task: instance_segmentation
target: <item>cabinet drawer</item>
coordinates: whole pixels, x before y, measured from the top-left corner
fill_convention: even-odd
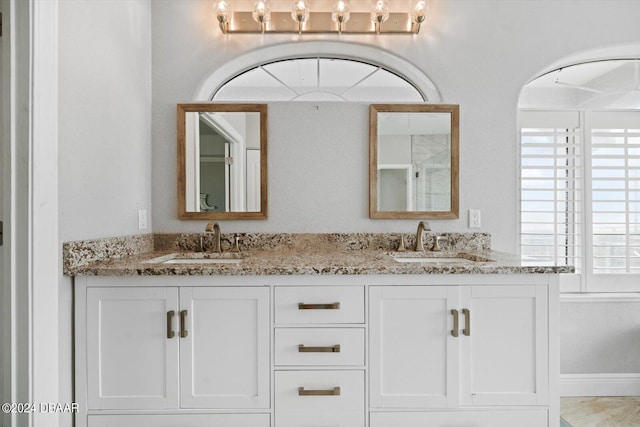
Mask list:
[[[275,376],[275,423],[280,427],[298,427],[302,425],[312,425],[316,427],[353,427],[364,426],[365,419],[364,408],[364,371],[276,371]]]
[[[296,365],[345,366],[364,365],[364,356],[365,338],[364,329],[360,328],[276,328],[275,333],[275,365]]]
[[[183,427],[270,427],[270,414],[181,414],[147,414],[133,415],[129,414],[127,415],[92,415],[88,416],[88,427],[174,427],[178,426]]]
[[[425,412],[384,412],[370,413],[370,427],[448,427],[452,426],[461,427],[539,427],[548,426],[548,415],[546,410],[538,410],[489,411],[453,411],[447,412],[443,411]]]
[[[359,324],[364,323],[364,287],[360,286],[297,286],[293,287],[275,287],[275,321],[279,324],[327,324],[336,323]]]

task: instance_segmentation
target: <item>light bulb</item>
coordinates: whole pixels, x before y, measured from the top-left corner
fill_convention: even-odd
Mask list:
[[[292,4],[292,11],[291,15],[293,19],[300,23],[307,21],[309,17],[309,4],[307,0],[294,0]]]
[[[371,15],[371,19],[377,26],[388,19],[389,15],[388,3],[384,0],[375,0],[372,8]]]
[[[217,20],[218,20],[220,28],[224,34],[227,32],[228,27],[231,16],[231,6],[227,0],[218,0],[214,2],[214,8]]]
[[[231,12],[231,8],[229,2],[225,0],[219,0],[214,3],[214,7],[216,16],[219,22],[225,22],[229,20]]]
[[[428,9],[427,0],[417,0],[415,3],[413,8],[411,12],[411,18],[413,22],[417,23],[421,23],[425,20]]]
[[[338,0],[335,4],[332,9],[332,20],[337,23],[339,28],[339,32],[343,31],[342,30],[342,25],[348,21],[350,17],[350,5],[348,0]]]
[[[269,0],[256,0],[253,7],[252,14],[253,19],[261,25],[261,29],[264,33],[266,24],[271,21],[271,9]]]

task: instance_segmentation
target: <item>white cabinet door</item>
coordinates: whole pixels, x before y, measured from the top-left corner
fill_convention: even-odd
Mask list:
[[[374,408],[437,408],[456,407],[458,403],[458,383],[459,373],[458,360],[459,338],[452,337],[453,317],[450,311],[458,308],[458,287],[432,286],[371,286],[370,292],[370,405]]]
[[[474,286],[461,288],[461,306],[469,310],[465,316],[461,312],[461,344],[462,392],[461,397],[462,405],[544,405],[548,403],[548,299],[546,286],[524,285],[512,286]],[[466,326],[470,326],[467,334],[462,333]]]
[[[186,335],[180,339],[181,379],[181,407],[186,408],[247,408],[269,408],[270,361],[269,352],[270,344],[269,288],[265,287],[222,287],[218,288],[180,288],[180,316],[184,318]]]
[[[87,293],[87,361],[88,388],[87,393],[89,409],[148,409],[177,408],[179,396],[178,360],[179,350],[178,335],[169,338],[168,312],[173,311],[177,315],[178,293],[177,288],[88,288]]]

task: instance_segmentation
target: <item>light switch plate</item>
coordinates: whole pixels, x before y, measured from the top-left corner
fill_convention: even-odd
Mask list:
[[[469,209],[469,228],[480,228],[481,226],[481,211],[478,209]]]

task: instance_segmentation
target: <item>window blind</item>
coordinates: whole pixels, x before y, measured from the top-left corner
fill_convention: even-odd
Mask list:
[[[582,191],[583,155],[580,140],[580,112],[554,111],[521,111],[519,119],[521,125],[520,148],[520,248],[523,264],[574,265],[579,272],[582,268],[583,224],[582,202],[581,197]]]
[[[591,216],[593,274],[640,274],[640,112],[609,112],[591,112]]]

